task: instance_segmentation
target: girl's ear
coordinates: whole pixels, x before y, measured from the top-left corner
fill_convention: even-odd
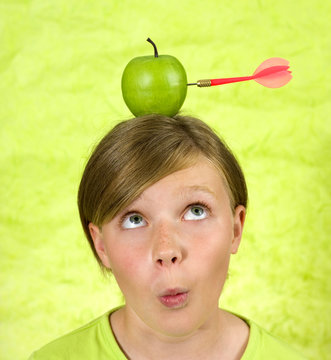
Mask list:
[[[100,228],[96,225],[92,223],[89,223],[88,228],[89,226],[89,231],[94,244],[94,247],[100,259],[105,267],[110,268],[110,264],[109,260],[105,246],[102,232],[101,228]]]
[[[242,205],[238,205],[235,210],[233,221],[233,235],[231,251],[232,254],[236,254],[238,250],[240,243],[242,235],[245,220],[246,214],[246,210],[244,206]]]

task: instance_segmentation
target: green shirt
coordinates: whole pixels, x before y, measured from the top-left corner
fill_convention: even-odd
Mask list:
[[[109,323],[109,314],[119,308],[116,308],[106,313],[85,325],[51,342],[32,354],[28,360],[82,360],[86,359],[93,360],[127,360],[117,343]],[[303,360],[304,358],[298,354],[286,344],[271,335],[253,322],[245,318],[241,317],[250,327],[250,332],[248,344],[244,354],[241,360]]]

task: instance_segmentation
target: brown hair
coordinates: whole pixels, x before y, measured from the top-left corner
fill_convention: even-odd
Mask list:
[[[81,221],[87,238],[94,254],[103,271],[104,267],[95,250],[88,226],[90,222],[100,227],[113,218],[139,196],[145,189],[165,176],[193,165],[198,157],[202,155],[208,159],[219,169],[228,189],[232,210],[239,205],[247,206],[247,191],[244,176],[240,167],[233,154],[209,126],[200,120],[192,117],[177,115],[171,118],[161,115],[152,114],[124,121],[116,125],[101,141],[95,149],[86,165],[81,181],[78,193],[78,204]]]

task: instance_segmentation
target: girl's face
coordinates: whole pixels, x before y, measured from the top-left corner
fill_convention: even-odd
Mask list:
[[[126,320],[130,325],[137,326],[168,336],[183,336],[191,334],[212,319],[218,310],[218,302],[227,274],[231,254],[236,253],[240,242],[245,216],[245,208],[239,205],[233,214],[226,188],[219,172],[207,159],[201,157],[195,165],[167,176],[146,189],[132,204],[100,229],[91,223],[90,230],[97,252],[104,265],[111,269],[122,291],[126,301],[124,309]]]

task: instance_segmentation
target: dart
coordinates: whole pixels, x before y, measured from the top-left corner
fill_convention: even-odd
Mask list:
[[[283,86],[287,84],[292,78],[291,71],[289,71],[289,62],[285,59],[277,57],[273,57],[266,60],[261,64],[259,66],[251,76],[235,77],[227,78],[211,79],[207,79],[199,80],[195,83],[187,83],[188,86],[192,85],[196,85],[199,87],[207,87],[231,83],[253,80],[266,87],[271,88],[278,88]]]

